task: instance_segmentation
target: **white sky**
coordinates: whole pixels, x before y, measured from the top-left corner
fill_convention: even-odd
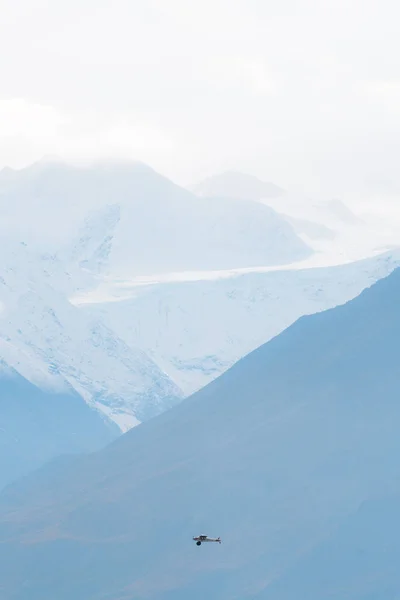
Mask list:
[[[339,197],[363,192],[396,194],[400,187],[399,153],[400,147],[400,4],[393,0],[0,0],[0,165],[22,166],[47,154],[84,158],[97,156],[130,157],[142,160],[183,185],[226,168],[237,168],[281,185]]]

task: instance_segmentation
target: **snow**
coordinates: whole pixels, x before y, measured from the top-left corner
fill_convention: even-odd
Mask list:
[[[0,357],[29,381],[42,388],[62,392],[73,388],[89,403],[114,420],[123,431],[171,406],[182,398],[182,392],[160,368],[142,351],[128,345],[110,329],[100,322],[74,307],[67,299],[64,290],[55,289],[48,281],[59,282],[62,289],[65,282],[64,278],[53,276],[47,271],[47,260],[33,255],[25,244],[14,247],[10,244],[0,263],[0,296],[3,308],[0,320]]]
[[[0,231],[4,248],[0,260],[0,356],[31,382],[50,390],[73,390],[125,430],[167,408],[221,374],[240,357],[277,334],[302,315],[336,305],[353,297],[372,281],[386,275],[398,262],[399,219],[351,209],[338,200],[316,201],[241,174],[232,188],[232,173],[227,192],[223,189],[225,175],[218,183],[219,197],[197,197],[139,163],[98,163],[79,167],[54,161],[42,161],[23,170],[4,172],[0,178]]]
[[[13,230],[18,237],[43,251],[59,252],[62,247],[66,254],[70,248],[71,256],[79,258],[80,265],[122,276],[145,275],[150,273],[188,270],[221,269],[262,265],[284,264],[309,257],[312,252],[294,231],[291,225],[271,208],[258,203],[226,199],[201,199],[158,174],[149,167],[135,163],[97,164],[83,168],[52,162],[43,162],[14,173],[13,177],[0,180],[0,231],[5,227]]]
[[[203,197],[223,197],[233,199],[257,200],[262,199],[276,198],[282,196],[285,192],[283,189],[270,182],[265,182],[255,177],[235,171],[229,171],[212,176],[190,187],[191,191],[197,195]]]
[[[94,583],[102,594],[120,595],[122,586],[137,596],[202,598],[211,592],[215,598],[249,597],[290,599],[299,596],[313,600],[324,596],[324,573],[332,572],[330,558],[351,564],[360,556],[359,544],[371,551],[380,540],[379,527],[360,538],[359,533],[386,508],[367,504],[367,517],[359,519],[358,506],[389,482],[397,482],[399,445],[398,404],[399,273],[335,312],[314,314],[347,302],[400,265],[400,217],[397,210],[350,208],[337,200],[316,201],[286,192],[265,197],[195,199],[142,165],[114,165],[81,169],[42,165],[0,176],[0,228],[3,234],[0,261],[0,374],[16,373],[51,394],[43,412],[63,425],[67,434],[61,447],[69,451],[75,433],[70,422],[81,425],[79,451],[87,437],[91,419],[75,410],[66,424],[58,417],[57,393],[69,407],[70,390],[81,398],[124,431],[135,429],[100,454],[84,458],[76,479],[62,481],[58,464],[40,475],[56,474],[56,485],[14,488],[8,493],[24,506],[14,521],[3,511],[0,526],[15,538],[2,555],[3,581],[20,565],[35,565],[34,554],[62,552],[66,566],[78,575],[72,582],[83,598]],[[204,529],[220,533],[224,544],[207,555],[181,551],[193,533]],[[27,406],[31,391],[22,385],[22,408],[11,421],[20,438],[31,436],[27,449],[35,449],[41,424],[32,432]],[[51,581],[35,569],[27,574],[41,599],[44,586],[66,580],[61,571]],[[43,546],[19,543],[39,536],[47,537]],[[346,521],[360,525],[356,535],[346,535]],[[47,504],[43,515],[35,504],[36,493]],[[90,577],[93,572],[112,575],[105,589],[103,577]],[[397,497],[389,515],[399,522]],[[398,588],[398,572],[394,559],[390,566]],[[378,567],[382,573],[387,561],[383,550]],[[361,585],[371,569],[359,569]],[[82,555],[89,556],[88,569],[82,569]],[[346,586],[351,568],[338,583]],[[198,394],[181,403],[182,398],[202,388]],[[11,586],[27,577],[12,577]],[[279,241],[276,255],[269,251]],[[11,387],[9,397],[18,398]]]
[[[317,267],[311,264],[286,266],[282,269],[273,268],[254,270],[176,274],[134,279],[127,281],[108,279],[101,282],[98,288],[87,294],[75,295],[71,301],[89,314],[102,320],[130,345],[140,347],[160,365],[183,390],[186,394],[192,393],[222,373],[241,357],[278,334],[302,315],[317,312],[343,303],[359,294],[367,286],[390,273],[400,262],[400,251],[382,254],[362,261],[331,267]]]
[[[319,198],[312,198],[298,192],[277,188],[274,193],[269,193],[271,184],[241,173],[231,173],[227,172],[213,177],[192,187],[205,198],[211,197],[217,192],[222,196],[240,198],[262,204],[272,208],[293,227],[298,235],[317,255],[320,266],[338,264],[359,260],[398,246],[400,237],[400,215],[397,198],[375,198],[373,202],[365,198],[355,199],[349,204],[345,204],[342,200],[330,197],[324,190]],[[314,255],[309,258],[313,261]]]

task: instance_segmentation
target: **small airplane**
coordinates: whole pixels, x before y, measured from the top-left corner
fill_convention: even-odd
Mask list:
[[[202,542],[216,542],[221,543],[221,541],[220,537],[216,538],[211,538],[206,535],[200,535],[192,538],[194,539],[192,540],[196,541],[196,545],[199,546],[200,546]]]

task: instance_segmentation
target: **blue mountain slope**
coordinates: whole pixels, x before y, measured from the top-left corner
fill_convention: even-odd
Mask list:
[[[357,548],[357,527],[351,528],[353,515],[379,491],[400,493],[398,473],[400,405],[399,399],[400,269],[344,306],[301,319],[276,338],[247,356],[214,382],[173,409],[137,427],[102,450],[66,466],[52,465],[5,490],[0,497],[0,578],[3,595],[14,600],[139,600],[194,600],[269,599],[325,598],[324,586],[329,577],[335,581],[335,600],[352,597],[343,589],[349,582],[349,570],[340,553],[328,549],[337,532],[346,531],[348,548]],[[357,575],[361,598],[393,598],[400,593],[400,574],[391,570],[390,595],[377,596],[371,562],[359,562]],[[381,528],[371,525],[369,537],[363,537],[364,550],[371,552],[383,540]],[[222,545],[195,546],[190,537],[199,533],[222,536]],[[392,503],[391,519],[400,518],[400,507]],[[324,563],[316,552],[327,545]],[[300,578],[302,560],[309,580]],[[379,522],[380,510],[369,513]]]
[[[88,407],[81,397],[74,393],[68,394],[46,393],[33,385],[15,372],[10,371],[6,373],[0,373],[0,488],[11,481],[37,468],[49,460],[62,454],[85,452],[98,449],[118,436],[119,430],[115,425],[102,419],[98,412]]]
[[[399,569],[398,562],[400,554],[400,495],[391,493],[377,493],[375,498],[362,504],[359,509],[352,514],[329,536],[298,561],[284,576],[257,596],[257,600],[278,600],[290,598],[305,598],[312,600],[327,598],[346,600],[362,600],[366,598],[376,600],[387,600],[399,597]]]

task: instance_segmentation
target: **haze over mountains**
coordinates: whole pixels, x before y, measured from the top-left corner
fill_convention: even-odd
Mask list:
[[[399,144],[400,134],[400,4],[390,1],[287,0],[133,1],[2,0],[0,24],[0,280],[0,600],[400,600],[400,404],[400,202]],[[198,537],[223,543],[195,545]]]
[[[329,191],[324,190],[321,198],[312,198],[303,193],[293,192],[263,181],[256,177],[235,171],[229,171],[206,179],[191,188],[203,197],[210,198],[218,196],[228,198],[236,198],[268,205],[276,210],[293,228],[300,237],[319,254],[323,256],[324,264],[336,264],[343,261],[363,259],[375,250],[383,250],[397,245],[400,228],[399,213],[386,203],[383,209],[379,211],[379,203],[369,207],[371,213],[365,210],[364,204],[354,203],[355,211],[339,199],[330,196]]]
[[[300,596],[315,600],[327,597],[336,599],[395,598],[400,592],[400,576],[393,559],[397,552],[396,527],[387,536],[382,533],[399,520],[398,456],[400,449],[398,426],[400,417],[398,361],[400,274],[399,268],[347,304],[302,318],[272,340],[246,356],[216,380],[174,408],[128,432],[102,451],[62,465],[52,465],[7,489],[0,497],[0,577],[2,594],[14,600],[50,600],[145,599],[213,599],[250,598],[292,600]],[[191,536],[199,531],[222,537],[222,545],[192,546]]]
[[[270,199],[280,197],[285,194],[285,190],[270,182],[265,182],[253,176],[235,171],[230,171],[209,177],[197,184],[191,186],[191,190],[196,194],[202,197],[216,197],[245,200],[253,200],[257,201]]]
[[[100,252],[100,258],[107,261],[108,271],[114,275],[144,275],[185,270],[221,269],[289,263],[309,257],[313,252],[295,233],[292,227],[271,208],[258,204],[251,205],[241,200],[233,201],[221,198],[218,202],[197,197],[158,174],[149,167],[138,163],[102,163],[80,168],[56,162],[42,162],[0,179],[0,214],[7,215],[7,226],[13,228],[24,241],[33,241],[37,244],[59,250],[61,242],[68,245],[86,220],[84,234],[80,240],[85,250],[92,242],[92,253]],[[29,225],[31,217],[36,224],[38,211],[44,216],[33,230]],[[87,221],[89,213],[93,218]],[[25,217],[21,219],[23,209]]]
[[[66,454],[88,452],[104,446],[120,435],[120,429],[114,422],[105,419],[93,408],[83,402],[81,397],[73,388],[55,391],[38,387],[22,376],[15,369],[11,368],[1,360],[0,369],[0,489],[11,481],[23,476],[58,456]]]
[[[61,452],[87,451],[171,407],[225,371],[234,362],[287,327],[301,315],[329,308],[353,298],[366,286],[391,272],[400,262],[396,249],[382,254],[380,231],[359,254],[366,260],[348,264],[354,255],[342,235],[343,212],[334,218],[331,203],[325,203],[312,224],[317,237],[310,237],[288,214],[264,205],[260,194],[270,194],[268,202],[287,202],[288,193],[243,174],[230,183],[229,194],[222,188],[232,175],[217,177],[220,197],[195,196],[140,163],[102,162],[79,167],[55,161],[42,161],[20,171],[4,170],[0,173],[0,227],[3,251],[0,260],[0,358],[7,376],[3,382],[4,398],[9,398],[9,389],[25,390],[11,415],[3,402],[0,423],[11,464],[0,485]],[[22,415],[35,397],[36,425],[28,436]],[[356,217],[345,224],[355,241],[369,233]],[[85,439],[76,433],[73,420],[81,415],[87,431]],[[335,253],[320,248],[319,232],[330,231],[326,240]],[[50,416],[63,422],[63,430],[49,428]],[[35,459],[32,452],[35,436],[40,438]],[[306,211],[307,203],[298,202],[297,211]],[[38,404],[52,408],[36,411]],[[237,189],[237,198],[232,199],[232,189]],[[64,410],[71,397],[70,412]],[[321,214],[330,216],[322,224]]]

